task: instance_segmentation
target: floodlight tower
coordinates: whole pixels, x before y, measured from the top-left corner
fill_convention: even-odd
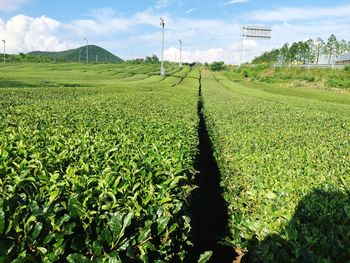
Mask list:
[[[6,64],[6,46],[5,48],[6,44],[6,40],[2,40],[3,44],[4,55],[3,60],[4,64]]]
[[[183,67],[182,62],[182,40],[179,40],[180,46],[180,56],[179,67],[182,68]]]
[[[244,27],[241,27],[240,33],[241,31],[240,38],[240,53],[239,62],[239,66],[240,68],[242,63],[243,47],[243,41],[244,31]]]
[[[160,22],[161,20],[160,24],[162,28],[162,57],[161,64],[160,75],[163,76],[165,75],[164,62],[164,43],[165,27],[165,21],[161,16],[160,18]]]
[[[241,26],[241,30],[240,41],[241,39],[240,47],[240,51],[239,66],[243,65],[242,64],[243,48],[243,38],[259,40],[257,39],[271,39],[271,35],[272,31],[271,27],[263,26],[243,26],[242,28]]]
[[[86,53],[87,51],[86,59],[87,65],[89,62],[89,54],[88,43],[88,39],[86,38],[83,39],[86,40]]]

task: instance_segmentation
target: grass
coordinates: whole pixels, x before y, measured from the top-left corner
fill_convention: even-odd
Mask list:
[[[349,78],[350,80],[350,74],[347,68],[343,69],[339,69],[331,70],[333,69],[297,68],[281,67],[273,68],[268,65],[258,65],[253,67],[245,67],[232,70],[235,77],[238,73],[242,77],[255,81],[258,81],[270,83],[294,83],[298,87],[302,86],[305,87],[328,89],[332,88],[349,89],[350,85]]]

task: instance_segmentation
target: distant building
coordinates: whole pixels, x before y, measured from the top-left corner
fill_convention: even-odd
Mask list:
[[[350,64],[350,53],[348,53],[341,56],[341,57],[335,60],[335,63],[339,65],[345,65]]]

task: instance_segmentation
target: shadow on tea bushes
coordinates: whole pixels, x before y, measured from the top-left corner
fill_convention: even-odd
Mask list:
[[[244,262],[348,262],[350,259],[350,241],[349,237],[350,229],[350,196],[337,191],[327,191],[318,189],[311,192],[300,201],[290,222],[285,228],[285,235],[281,236],[276,234],[269,236],[262,241],[252,240],[247,248],[249,252],[244,258]]]

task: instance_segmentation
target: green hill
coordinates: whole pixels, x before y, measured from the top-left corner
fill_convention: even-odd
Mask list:
[[[65,51],[57,52],[52,52],[34,51],[27,54],[31,56],[36,56],[56,59],[60,61],[77,62],[86,62],[87,48],[84,46],[79,48]],[[123,62],[123,60],[106,50],[100,47],[93,45],[89,45],[88,48],[89,58],[89,62],[93,63],[98,61],[99,62]]]

